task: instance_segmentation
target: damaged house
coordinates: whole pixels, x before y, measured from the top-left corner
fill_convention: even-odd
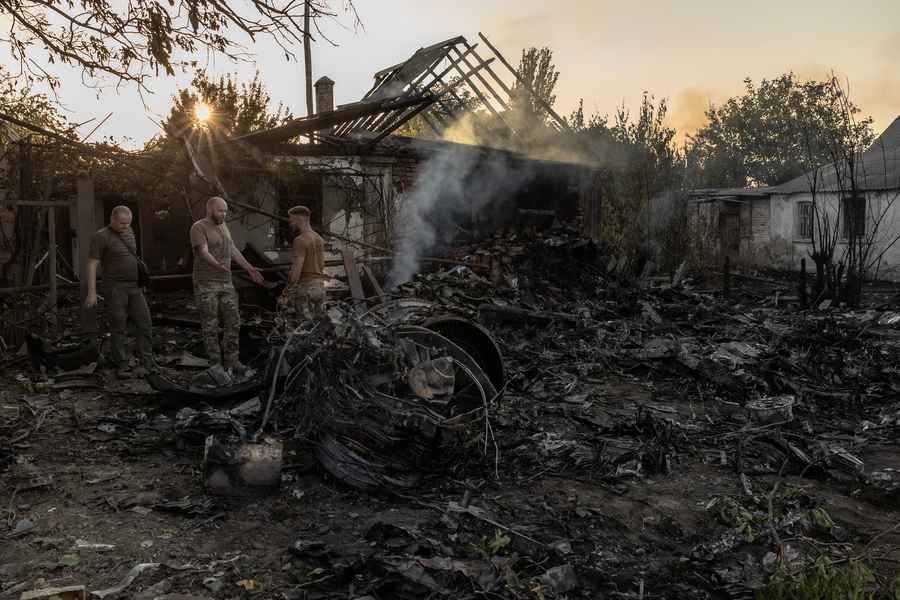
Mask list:
[[[781,269],[799,269],[801,259],[809,259],[815,241],[821,244],[822,235],[837,234],[835,255],[838,261],[853,238],[871,247],[875,277],[900,281],[900,165],[900,116],[875,141],[870,148],[856,158],[852,176],[846,165],[826,165],[780,185],[749,188],[722,188],[694,190],[688,202],[690,219],[705,256],[727,257],[742,264]]]
[[[401,239],[400,260],[394,261],[393,284],[412,276],[420,259],[431,250],[438,251],[460,233],[474,238],[506,227],[552,221],[581,222],[582,233],[595,238],[599,235],[599,169],[593,165],[540,159],[512,150],[446,141],[439,136],[461,118],[459,89],[466,85],[469,94],[479,99],[479,108],[509,128],[510,137],[519,133],[504,120],[510,88],[490,67],[500,56],[484,59],[463,36],[417,50],[407,61],[376,72],[374,87],[358,102],[334,107],[334,82],[325,76],[316,82],[316,113],[275,128],[207,143],[193,135],[182,138],[196,171],[214,190],[227,197],[241,217],[230,224],[237,244],[249,244],[260,258],[277,263],[286,260],[291,232],[276,218],[293,205],[304,204],[313,210],[313,226],[332,242],[329,265],[343,266],[337,252],[350,246],[370,257],[392,253],[394,241]],[[433,130],[436,140],[397,135],[399,128],[416,118]],[[553,130],[564,131],[568,125],[548,107]],[[255,181],[251,193],[228,194],[249,180]]]

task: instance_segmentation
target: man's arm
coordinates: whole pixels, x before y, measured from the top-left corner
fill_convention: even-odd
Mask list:
[[[85,306],[89,308],[96,306],[97,302],[96,277],[99,259],[89,258],[88,259],[86,267],[87,287],[87,293],[85,301]]]
[[[194,247],[195,255],[206,262],[214,268],[224,272],[230,272],[229,268],[215,259],[208,250],[208,244],[204,242]]]
[[[297,283],[300,279],[306,258],[306,247],[300,240],[298,236],[293,243],[293,257],[292,266],[289,275],[289,284]]]
[[[262,284],[264,279],[256,267],[249,263],[240,251],[232,241],[231,246],[231,256],[250,276],[253,281],[258,284]]]

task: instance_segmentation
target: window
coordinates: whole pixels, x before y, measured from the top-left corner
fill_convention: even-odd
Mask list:
[[[847,239],[857,239],[865,236],[865,229],[866,213],[865,215],[866,202],[864,197],[856,197],[842,199],[842,238]]]
[[[814,220],[813,203],[805,201],[803,202],[798,202],[797,223],[797,230],[796,234],[798,239],[812,239],[813,235],[813,226]]]

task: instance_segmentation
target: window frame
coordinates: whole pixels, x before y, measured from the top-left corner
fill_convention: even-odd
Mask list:
[[[842,213],[841,222],[841,240],[847,242],[851,240],[849,228],[854,227],[858,230],[856,235],[851,239],[858,239],[865,238],[867,231],[867,198],[864,196],[852,196],[841,198],[841,209]],[[861,215],[857,214],[851,221],[851,209],[861,211]],[[854,206],[855,202],[859,205]]]
[[[794,234],[795,240],[805,242],[812,241],[815,223],[815,208],[814,203],[810,200],[802,200],[796,202],[796,222]],[[803,215],[805,207],[809,209],[808,220],[808,231],[809,235],[804,235],[804,228]]]

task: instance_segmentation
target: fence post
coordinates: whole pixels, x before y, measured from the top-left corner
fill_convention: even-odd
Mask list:
[[[725,298],[728,298],[730,294],[730,258],[726,255],[724,260],[723,279],[723,294]]]
[[[802,309],[807,309],[807,275],[806,262],[805,258],[801,258],[801,266],[799,286],[799,295],[800,305]]]

